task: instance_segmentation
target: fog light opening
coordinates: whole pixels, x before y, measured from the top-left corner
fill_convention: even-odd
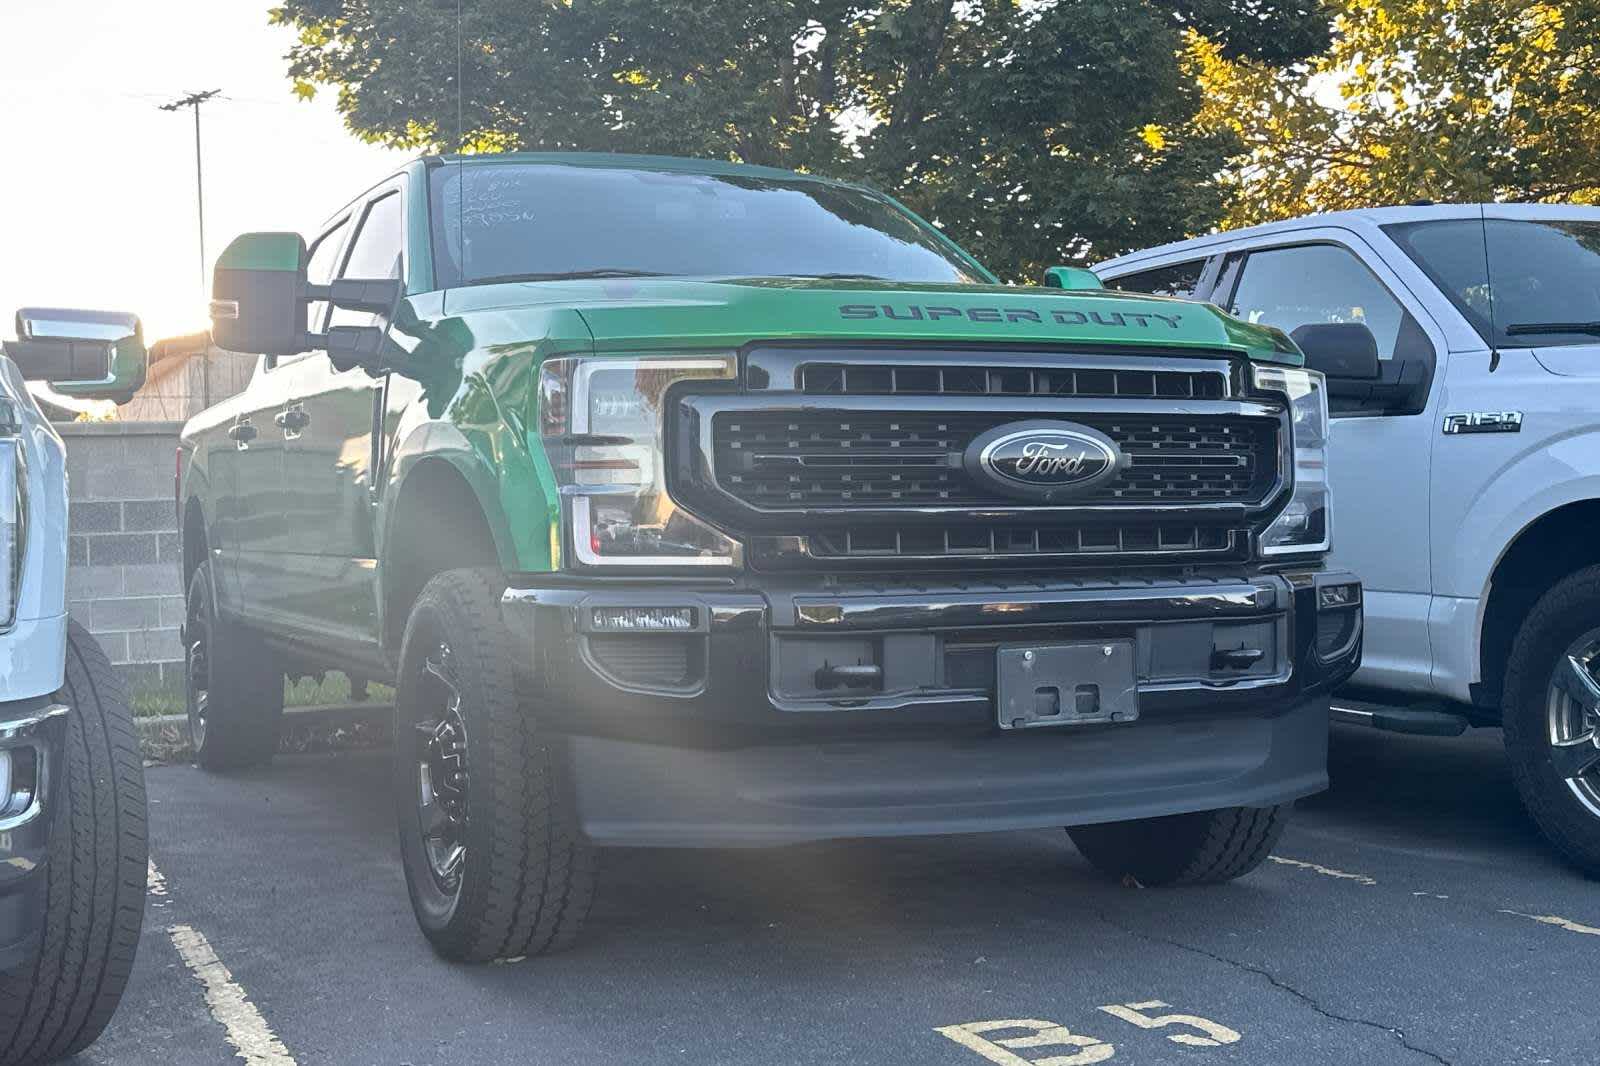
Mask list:
[[[1322,585],[1318,590],[1318,608],[1325,610],[1352,607],[1360,604],[1360,585],[1356,583]]]
[[[33,807],[38,789],[38,753],[32,746],[0,750],[0,820],[12,818],[25,814]]]

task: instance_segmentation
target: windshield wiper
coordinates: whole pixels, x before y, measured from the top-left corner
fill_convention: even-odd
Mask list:
[[[594,268],[581,270],[506,274],[470,279],[469,284],[492,284],[600,278],[654,277],[668,276],[663,272],[624,268]]]
[[[1509,336],[1554,333],[1574,333],[1600,336],[1600,321],[1590,321],[1586,322],[1554,322],[1520,323],[1507,326],[1504,332]]]

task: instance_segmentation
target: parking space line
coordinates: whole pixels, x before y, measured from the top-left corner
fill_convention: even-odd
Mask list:
[[[174,946],[205,989],[205,998],[213,1018],[223,1026],[228,1041],[236,1050],[235,1056],[251,1066],[295,1066],[295,1060],[233,978],[232,974],[220,960],[203,934],[188,925],[175,925],[168,930]]]
[[[1507,909],[1501,909],[1500,913],[1511,915],[1558,927],[1570,932],[1588,935],[1600,936],[1600,928],[1581,924],[1568,919],[1553,915],[1534,915]]]
[[[1351,880],[1366,887],[1378,884],[1376,879],[1366,875],[1348,872],[1310,862],[1282,857],[1275,855],[1268,855],[1269,861],[1279,864],[1308,870],[1331,878]]]

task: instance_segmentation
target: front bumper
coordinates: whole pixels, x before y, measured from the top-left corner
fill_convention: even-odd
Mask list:
[[[911,583],[735,586],[583,583],[512,587],[503,601],[506,622],[528,654],[541,726],[560,736],[571,766],[584,830],[599,843],[636,845],[754,845],[813,839],[1057,826],[1287,801],[1326,787],[1327,691],[1354,671],[1362,650],[1358,600],[1346,630],[1330,625],[1319,591],[1331,584],[1356,585],[1353,574],[1309,571],[1197,579],[992,581],[932,585]],[[997,721],[997,650],[1111,641],[1131,647],[1137,696],[1137,721],[1009,730]],[[678,629],[628,634],[601,631],[595,608],[676,608]],[[840,665],[866,670],[841,683]]]
[[[5,775],[11,784],[0,797],[0,971],[8,970],[29,958],[42,929],[46,887],[45,870],[55,807],[63,771],[67,707],[48,699],[31,699],[0,703],[0,754],[11,761],[11,770]]]

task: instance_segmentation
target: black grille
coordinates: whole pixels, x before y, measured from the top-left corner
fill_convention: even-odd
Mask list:
[[[971,478],[962,465],[962,454],[978,434],[1023,416],[979,413],[931,414],[884,412],[767,412],[720,412],[713,420],[714,463],[720,487],[748,505],[765,510],[824,507],[981,506],[1016,503]],[[1129,458],[1127,469],[1072,503],[1145,505],[1153,503],[1256,503],[1264,499],[1277,478],[1277,424],[1273,419],[1224,416],[1193,417],[1165,415],[1073,416],[1071,421],[1097,429],[1111,437]]]
[[[800,369],[801,392],[816,395],[958,395],[1149,399],[1221,399],[1227,394],[1227,375],[1221,370],[1186,370],[1109,367],[1018,367],[808,363]]]
[[[822,533],[809,538],[809,551],[814,557],[836,558],[885,557],[1026,556],[1055,555],[1069,556],[1227,552],[1232,546],[1232,532],[1224,526],[1169,523],[1131,525],[1104,525],[1077,527],[1034,527],[1030,526],[886,528],[861,527]]]

